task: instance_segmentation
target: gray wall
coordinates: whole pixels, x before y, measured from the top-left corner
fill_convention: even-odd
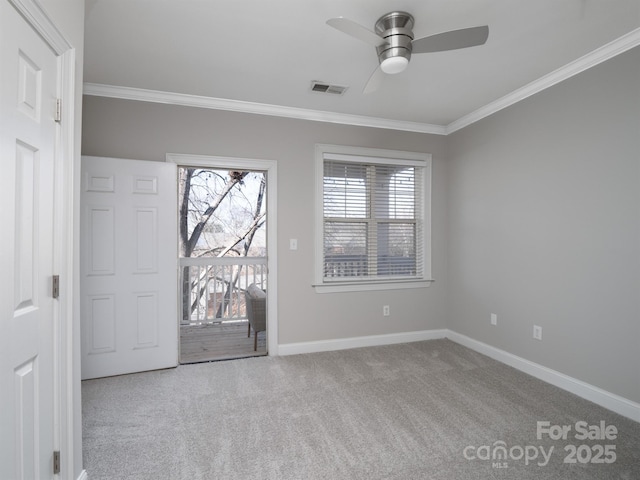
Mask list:
[[[448,328],[640,403],[640,48],[636,48],[456,133],[447,137],[448,204]],[[543,342],[532,339],[533,324],[543,326]],[[489,326],[490,313],[498,314],[498,327]]]
[[[279,344],[445,328],[446,247],[445,188],[445,137],[219,111],[92,97],[84,98],[83,154],[89,155],[163,161],[167,152],[277,160],[278,164],[278,294]],[[437,282],[429,288],[402,291],[317,294],[312,286],[314,279],[313,275],[314,147],[315,143],[326,143],[424,152],[433,154],[432,231],[433,275]],[[298,251],[289,251],[289,238],[298,238]],[[382,317],[382,304],[391,305],[391,317]]]
[[[279,310],[280,344],[439,328],[445,327],[640,403],[640,49],[634,49],[449,136],[442,137],[92,97],[85,97],[83,154],[163,161],[166,152],[274,159],[278,161]],[[437,282],[430,289],[389,292],[316,294],[313,289],[313,144],[326,143],[419,151],[433,153],[433,275]],[[533,324],[543,326],[543,342],[532,340]],[[299,238],[299,251],[288,251],[288,238]],[[381,316],[381,304],[391,304],[392,316],[386,319]],[[498,327],[489,326],[490,313],[498,314]]]

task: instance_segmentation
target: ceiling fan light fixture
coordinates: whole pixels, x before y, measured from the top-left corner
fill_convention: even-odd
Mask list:
[[[402,56],[396,56],[392,57],[388,57],[383,60],[380,65],[383,72],[387,74],[397,74],[403,72],[407,68],[409,61],[406,57]]]
[[[397,74],[402,72],[406,69],[411,58],[413,34],[412,30],[414,21],[412,16],[405,12],[392,12],[378,19],[375,25],[375,30],[377,35],[384,39],[384,43],[376,47],[381,70],[386,74]]]
[[[343,17],[333,18],[326,21],[328,25],[340,31],[375,47],[378,58],[379,65],[369,79],[362,93],[369,93],[375,90],[380,82],[381,74],[397,74],[403,72],[408,66],[412,53],[421,53],[442,52],[484,45],[489,35],[489,29],[487,25],[448,31],[415,39],[413,33],[414,19],[411,14],[401,11],[393,11],[379,18],[374,26],[374,31]]]

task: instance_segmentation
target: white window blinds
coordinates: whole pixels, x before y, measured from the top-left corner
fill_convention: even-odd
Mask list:
[[[423,202],[423,167],[390,160],[386,163],[381,158],[371,159],[338,155],[325,155],[323,162],[323,282],[367,281],[422,278],[424,274],[423,224],[424,220]]]

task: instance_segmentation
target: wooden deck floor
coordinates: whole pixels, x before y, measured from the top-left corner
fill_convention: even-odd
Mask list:
[[[180,326],[180,364],[233,359],[266,355],[266,349],[265,332],[259,332],[257,351],[254,351],[254,331],[251,332],[251,337],[247,337],[248,323],[237,324],[186,326]]]

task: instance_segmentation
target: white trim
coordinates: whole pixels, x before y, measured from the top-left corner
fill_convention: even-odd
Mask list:
[[[128,87],[89,83],[84,83],[84,94],[88,95],[131,100],[166,104],[264,115],[339,124],[377,128],[444,135],[445,131],[445,126],[414,122],[388,119],[299,108],[227,99]]]
[[[9,0],[25,19],[28,24],[33,28],[54,51],[59,56],[73,47],[67,41],[43,8],[38,0]]]
[[[398,163],[404,165],[409,164],[419,166],[423,166],[431,161],[432,155],[428,153],[374,148],[369,147],[351,146],[328,144],[316,144],[315,149],[316,155],[320,153],[330,160],[359,161],[380,159],[380,163],[393,163],[394,158]]]
[[[80,474],[77,478],[76,480],[88,480],[89,478],[88,474],[87,474],[86,470],[82,470]]]
[[[314,203],[314,286],[316,293],[329,293],[363,291],[380,290],[392,290],[429,287],[432,281],[431,262],[431,198],[432,182],[431,177],[432,155],[427,153],[327,144],[316,144],[314,150]],[[323,272],[324,218],[323,202],[324,192],[324,163],[327,159],[331,160],[335,159],[348,162],[411,165],[419,167],[422,175],[423,199],[422,243],[423,253],[423,270],[421,278],[406,279],[391,279],[387,282],[382,280],[376,281],[369,280],[346,282],[328,282],[324,280]]]
[[[317,293],[340,293],[345,292],[368,291],[391,290],[398,290],[422,288],[430,287],[434,281],[433,279],[425,280],[410,280],[366,283],[359,282],[347,283],[328,283],[312,285]]]
[[[322,122],[441,135],[448,135],[565,80],[579,73],[640,45],[640,27],[554,71],[446,125],[441,125],[331,112],[226,99],[136,88],[92,83],[84,83],[84,94],[89,95],[157,103],[248,113]]]
[[[446,329],[428,330],[366,336],[327,340],[282,344],[279,345],[279,349],[280,355],[290,355],[332,351],[364,347],[388,345],[446,338],[447,333]]]
[[[530,361],[448,329],[446,336],[450,340],[519,370],[536,378],[574,394],[607,409],[640,423],[640,404],[634,402],[625,398],[571,377],[562,373]]]
[[[267,204],[268,212],[267,245],[268,294],[267,301],[267,345],[268,355],[273,356],[279,355],[278,333],[278,319],[277,304],[278,296],[277,267],[278,263],[277,256],[277,162],[273,160],[240,158],[236,157],[166,153],[166,161],[184,166],[205,167],[231,167],[241,169],[267,171]]]
[[[518,89],[503,97],[484,106],[473,112],[462,117],[447,125],[445,129],[448,135],[527,98],[614,57],[630,49],[640,45],[640,27],[625,35],[542,77]]]
[[[541,380],[640,423],[640,404],[549,368],[471,338],[448,329],[427,330],[326,340],[280,344],[279,349],[280,355],[293,355],[342,350],[346,349],[414,342],[446,338],[450,340]]]
[[[63,102],[60,139],[60,147],[62,151],[61,173],[58,178],[58,196],[56,210],[60,212],[58,219],[60,223],[59,232],[55,240],[63,252],[57,268],[62,280],[60,306],[60,402],[61,426],[60,439],[63,458],[63,468],[61,478],[73,478],[76,455],[81,457],[81,452],[74,449],[76,443],[82,441],[74,436],[76,430],[74,417],[77,415],[78,407],[75,403],[75,390],[80,388],[79,382],[80,361],[76,362],[80,345],[76,340],[76,330],[74,326],[75,276],[75,262],[76,250],[74,246],[75,230],[74,215],[77,192],[75,181],[76,175],[75,124],[75,89],[76,49],[71,49],[60,56],[61,72],[61,88],[59,94]]]

